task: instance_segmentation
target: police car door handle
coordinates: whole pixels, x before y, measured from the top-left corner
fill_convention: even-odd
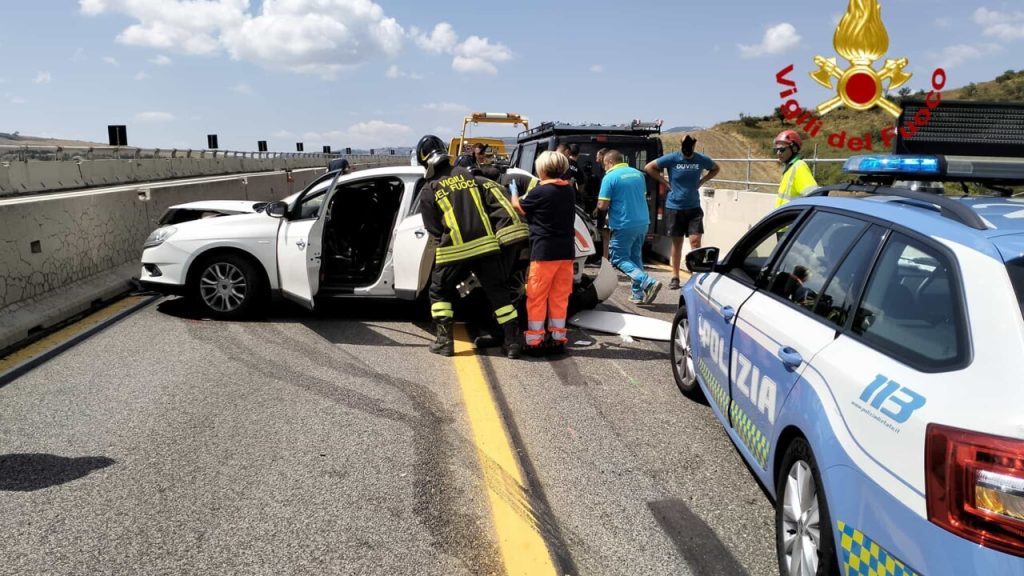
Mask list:
[[[782,346],[779,350],[777,355],[787,370],[792,371],[799,367],[803,362],[802,356],[794,349],[788,346]]]
[[[736,315],[735,309],[731,306],[725,306],[721,309],[721,313],[724,319],[727,323],[731,322]]]

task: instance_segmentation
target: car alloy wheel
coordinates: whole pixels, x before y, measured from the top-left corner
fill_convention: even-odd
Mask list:
[[[249,293],[249,282],[246,276],[240,269],[230,262],[221,261],[210,264],[202,273],[199,280],[200,294],[205,305],[211,310],[218,313],[228,314],[237,310],[243,305]]]
[[[686,309],[682,308],[677,313],[673,321],[671,336],[672,343],[670,351],[674,378],[679,389],[686,396],[696,400],[702,400],[703,394],[697,381],[690,340],[690,329]]]
[[[786,451],[777,485],[776,520],[777,548],[780,573],[786,576],[817,576],[838,574],[829,513],[815,459],[807,442],[802,438],[795,438]]]

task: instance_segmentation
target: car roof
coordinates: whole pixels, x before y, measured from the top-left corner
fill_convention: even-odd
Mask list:
[[[896,196],[886,196],[883,192],[876,195],[860,197],[826,196],[811,196],[794,200],[791,204],[830,207],[861,214],[896,224],[929,236],[969,246],[983,253],[1001,259],[994,244],[999,237],[1024,235],[1024,199],[996,197],[946,197],[961,203],[979,215],[988,227],[983,230],[976,229],[941,214],[936,210]]]

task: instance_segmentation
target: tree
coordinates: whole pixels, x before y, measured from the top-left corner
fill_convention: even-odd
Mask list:
[[[911,95],[912,91],[913,90],[909,87],[905,86],[898,90],[898,93],[901,98],[905,98]]]
[[[972,97],[976,95],[978,90],[977,91],[977,86],[974,82],[970,82],[964,89],[963,94],[966,97]]]

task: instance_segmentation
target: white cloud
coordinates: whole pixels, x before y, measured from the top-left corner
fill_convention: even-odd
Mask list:
[[[80,62],[86,60],[84,48],[78,47],[75,52],[71,58],[71,62]]]
[[[430,103],[422,105],[424,109],[433,111],[449,113],[463,113],[471,111],[467,105],[449,102],[441,102],[439,103]]]
[[[7,97],[10,104],[17,105],[21,105],[27,103],[27,100],[21,97],[13,95],[8,94]]]
[[[451,53],[457,44],[458,38],[452,26],[446,22],[441,22],[435,26],[430,35],[422,34],[415,28],[410,31],[417,45],[422,49],[426,51],[438,54],[447,53]]]
[[[794,26],[788,23],[782,23],[767,29],[761,43],[757,45],[738,45],[742,57],[751,58],[769,55],[781,54],[797,46],[801,39]]]
[[[997,44],[981,44],[975,45],[960,44],[945,47],[940,54],[931,54],[932,59],[945,68],[954,68],[968,61],[977,59],[985,56],[999,52],[1003,49]]]
[[[335,130],[324,132],[316,132],[310,131],[303,134],[302,139],[307,142],[318,144],[325,144],[337,147],[346,146],[357,148],[378,148],[388,146],[407,146],[412,144],[414,136],[411,127],[402,124],[390,123],[379,120],[372,120],[355,124],[344,130]]]
[[[474,35],[469,37],[464,42],[458,42],[459,38],[450,24],[443,22],[436,25],[429,35],[421,33],[417,28],[410,29],[410,34],[420,48],[428,52],[438,54],[449,54],[453,55],[452,68],[457,71],[464,73],[472,73],[497,74],[497,68],[496,64],[510,60],[513,56],[511,50],[502,43],[492,43],[486,38],[482,38]]]
[[[589,70],[594,73],[603,73],[604,71],[604,66],[600,64],[594,64],[590,66]]]
[[[382,55],[392,56],[400,50],[405,32],[395,19],[386,17],[382,8],[371,0],[264,0],[261,4],[245,0],[153,0],[79,0],[80,10],[87,15],[115,12],[127,15],[139,21],[121,32],[116,39],[125,44],[145,46],[188,54],[212,54],[225,51],[234,59],[256,63],[264,67],[330,77],[340,70],[354,66]]]
[[[104,62],[113,66],[119,66],[119,63],[116,58],[109,56],[107,56],[102,58]]]
[[[952,27],[953,23],[952,19],[947,17],[940,17],[933,20],[933,25],[937,28],[943,29],[947,29]]]
[[[146,72],[142,71],[140,71],[135,74],[134,78],[136,81],[140,81],[145,80],[149,78],[149,76]]]
[[[50,72],[44,71],[39,71],[36,75],[32,82],[35,84],[47,84],[51,83],[52,79]]]
[[[173,121],[175,118],[172,114],[165,112],[143,112],[135,115],[135,120],[147,123],[161,123]]]
[[[271,135],[272,138],[277,139],[282,139],[287,140],[296,139],[297,135],[287,130],[279,130]]]
[[[161,54],[149,60],[153,64],[159,66],[167,66],[172,64],[174,62],[170,58],[165,55]]]
[[[1020,39],[1024,38],[1024,12],[1019,11],[1011,13],[1004,13],[980,7],[974,13],[973,17],[975,22],[982,26],[984,35],[991,36],[1007,41]]]
[[[421,74],[413,73],[409,73],[401,70],[398,66],[393,64],[386,70],[385,75],[388,79],[401,79],[403,78],[415,80],[420,80],[424,78]]]
[[[508,61],[513,57],[510,49],[501,43],[491,44],[487,38],[481,38],[477,36],[471,36],[455,47],[452,68],[457,71],[489,74],[493,75],[497,73],[496,63]]]
[[[241,94],[245,95],[249,95],[253,94],[253,89],[248,85],[244,83],[239,83],[231,88],[231,91]]]

